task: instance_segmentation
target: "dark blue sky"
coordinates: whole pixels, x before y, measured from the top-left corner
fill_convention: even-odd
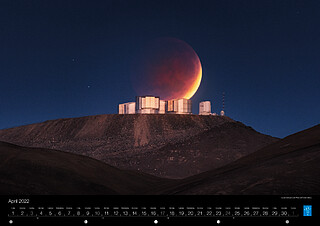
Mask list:
[[[193,47],[201,61],[203,69],[203,79],[198,91],[193,98],[193,112],[197,114],[199,100],[213,100],[213,112],[220,112],[222,105],[222,92],[226,92],[225,109],[227,115],[252,127],[260,132],[279,137],[283,137],[319,123],[320,113],[320,1],[270,0],[263,0],[175,1],[120,1],[87,1],[1,0],[0,8],[0,129],[43,121],[51,119],[117,113],[117,105],[122,102],[134,101],[135,94],[130,81],[131,65],[136,55],[147,42],[160,37],[173,37],[183,40]]]

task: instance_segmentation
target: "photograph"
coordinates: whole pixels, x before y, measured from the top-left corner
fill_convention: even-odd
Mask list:
[[[78,225],[118,225],[125,222],[150,225],[178,225],[184,222],[199,224],[206,222],[224,225],[255,224],[310,225],[320,218],[314,210],[320,208],[320,74],[320,1],[311,0],[73,0],[0,0],[0,195],[3,225],[38,225],[74,222]]]

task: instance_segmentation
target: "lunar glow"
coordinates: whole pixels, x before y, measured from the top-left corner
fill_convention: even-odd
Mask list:
[[[161,38],[149,44],[138,60],[136,66],[133,82],[134,87],[138,95],[149,95],[160,96],[161,99],[166,100],[183,98],[190,99],[196,92],[200,85],[202,77],[202,68],[199,58],[193,49],[186,42],[173,38]]]
[[[183,98],[189,99],[195,94],[199,87],[201,82],[202,76],[202,68],[199,60],[199,69],[196,79],[189,90],[188,91]]]

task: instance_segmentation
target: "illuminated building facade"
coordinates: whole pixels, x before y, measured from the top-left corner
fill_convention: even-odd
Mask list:
[[[136,110],[136,103],[134,102],[127,102],[129,103],[119,104],[118,113],[121,114],[134,114],[136,113],[135,108]]]
[[[173,113],[174,111],[174,100],[171,100],[167,101],[167,107],[166,112],[169,113]]]
[[[136,98],[136,102],[131,102],[120,104],[119,103],[118,112],[120,114],[174,114],[192,114],[192,104],[191,100],[187,99],[177,99],[165,101],[156,96],[137,96]]]
[[[171,100],[167,101],[167,113],[176,114],[192,114],[192,104],[191,100],[187,99],[173,99],[175,100]]]
[[[166,101],[162,100],[160,100],[159,114],[165,114],[166,112],[166,105],[167,107]]]
[[[155,96],[137,96],[136,99],[136,113],[145,114],[157,114],[159,113],[160,105],[160,98]]]
[[[199,103],[199,115],[211,115],[211,102],[209,101],[203,101]]]

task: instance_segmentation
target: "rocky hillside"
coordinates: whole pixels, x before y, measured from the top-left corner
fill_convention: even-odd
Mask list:
[[[0,142],[0,195],[43,195],[47,194],[54,195],[96,195],[101,194],[105,195],[122,194],[145,194],[145,192],[150,191],[159,186],[171,182],[168,179],[158,178],[138,172],[120,170],[97,160],[85,156],[49,149],[23,147],[3,142]]]
[[[183,179],[175,180],[156,177],[135,171],[121,170],[99,161],[85,156],[49,149],[24,147],[2,142],[0,142],[0,194],[4,195],[31,194],[56,194],[60,195],[91,194],[102,194],[106,195],[117,194],[132,195],[143,194],[200,194],[207,195],[214,194],[237,195],[241,194],[272,195],[320,195],[320,163],[320,125],[314,127],[287,137],[257,151],[219,168]]]
[[[40,123],[0,130],[0,140],[28,147],[50,148],[88,156],[99,160],[122,169],[137,170],[162,177],[173,178],[182,178],[220,167],[276,141],[278,139],[257,132],[250,127],[226,117],[216,116],[182,115],[118,115],[101,115],[76,118],[51,120]]]
[[[174,186],[170,185],[166,190],[166,186],[158,187],[159,191],[152,191],[152,193],[165,194],[191,194],[196,195],[203,194],[207,195],[211,194],[242,195],[304,195],[308,194],[316,195],[320,194],[320,131],[320,124],[308,129],[284,138],[253,153],[248,155],[222,167],[181,180]]]

